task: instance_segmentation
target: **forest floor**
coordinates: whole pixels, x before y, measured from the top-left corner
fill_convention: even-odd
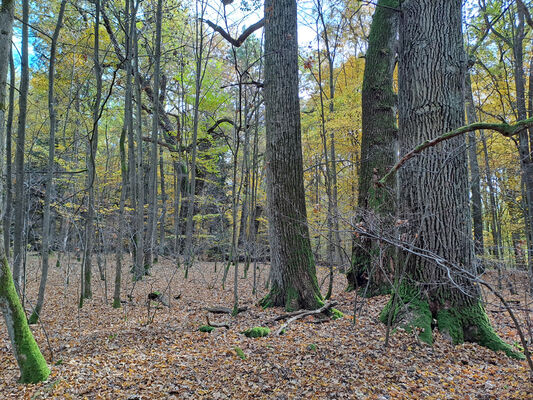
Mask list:
[[[194,265],[185,281],[182,268],[178,271],[170,260],[163,260],[154,267],[152,276],[133,286],[131,280],[124,279],[123,297],[132,296],[120,309],[111,309],[113,262],[108,260],[109,278],[106,301],[104,282],[98,278],[96,265],[93,282],[94,296],[78,310],[79,274],[71,273],[69,286],[65,281],[66,257],[61,268],[52,267],[42,317],[42,325],[31,328],[52,370],[47,382],[34,385],[17,385],[18,371],[11,349],[4,323],[0,323],[0,399],[228,399],[405,399],[533,399],[533,393],[526,362],[514,360],[473,344],[453,346],[436,333],[434,346],[420,344],[414,335],[400,330],[391,336],[388,348],[384,347],[386,327],[378,321],[378,315],[388,298],[384,296],[364,301],[360,317],[353,323],[355,293],[346,293],[344,276],[336,274],[333,299],[339,302],[337,308],[345,313],[344,318],[319,324],[311,317],[292,323],[282,337],[273,335],[282,322],[267,323],[285,311],[281,309],[262,310],[255,304],[263,294],[269,267],[259,264],[258,295],[252,295],[252,270],[247,279],[238,279],[240,304],[249,308],[236,316],[210,314],[210,321],[230,324],[230,329],[219,328],[210,333],[199,332],[198,328],[206,322],[206,307],[219,306],[231,307],[233,302],[233,269],[229,274],[226,289],[221,289],[222,265],[202,262]],[[507,343],[518,343],[519,339],[507,314],[489,298],[488,311],[495,329]],[[533,319],[531,305],[527,317],[522,278],[517,272],[514,277],[522,295],[512,296],[505,290],[506,297],[512,300],[518,316],[527,330],[527,319]],[[30,305],[36,298],[39,276],[38,257],[28,257],[27,290]],[[148,317],[147,296],[152,291],[166,291],[170,301],[170,307],[152,308]],[[273,332],[265,338],[247,338],[240,332],[254,326],[269,326]],[[327,270],[319,267],[319,283],[324,280]],[[79,272],[79,262],[70,260],[71,268]],[[238,355],[238,348],[244,353],[244,359]],[[125,267],[123,277],[130,278]]]

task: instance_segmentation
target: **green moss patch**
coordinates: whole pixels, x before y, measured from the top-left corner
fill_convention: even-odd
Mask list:
[[[215,327],[210,326],[206,325],[201,325],[198,330],[201,332],[204,332],[209,333],[215,330]]]
[[[254,327],[241,332],[247,337],[252,338],[256,338],[268,336],[270,333],[270,329],[266,327]]]

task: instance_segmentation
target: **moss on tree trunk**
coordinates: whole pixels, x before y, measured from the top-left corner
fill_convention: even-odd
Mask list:
[[[460,344],[464,342],[475,342],[494,351],[502,351],[508,356],[519,359],[524,359],[523,355],[515,350],[512,346],[504,342],[496,333],[491,325],[482,303],[477,299],[471,304],[458,305],[452,306],[451,299],[438,301],[431,300],[427,295],[423,295],[419,288],[405,283],[400,284],[380,315],[380,320],[385,324],[390,320],[392,324],[399,326],[411,332],[415,330],[420,340],[429,344],[433,343],[432,329],[434,320],[439,331],[454,344]]]
[[[362,93],[362,128],[361,161],[358,196],[359,222],[366,230],[377,235],[386,235],[394,231],[393,217],[395,213],[395,183],[392,179],[385,188],[377,185],[377,180],[395,163],[397,134],[395,105],[397,100],[393,88],[393,74],[395,63],[398,21],[398,13],[393,9],[399,5],[397,0],[379,0],[372,21],[370,31],[368,49],[366,54]],[[350,269],[347,274],[348,290],[359,288],[368,297],[390,292],[390,269],[394,255],[394,250],[381,244],[378,240],[362,236],[354,236],[352,247],[352,261]]]
[[[6,322],[8,332],[19,368],[21,374],[20,379],[20,383],[36,383],[47,379],[50,372],[45,360],[40,351],[29,328],[23,308],[17,295],[5,254],[0,254],[0,306]]]

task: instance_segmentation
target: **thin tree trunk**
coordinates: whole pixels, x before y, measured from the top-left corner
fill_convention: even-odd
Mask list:
[[[13,352],[20,370],[20,383],[35,383],[46,380],[49,375],[50,371],[36,343],[27,323],[26,316],[17,294],[9,267],[3,240],[0,240],[0,307],[6,323],[8,335],[12,344]],[[5,110],[5,102],[6,82],[11,42],[15,2],[11,0],[2,0],[0,11],[0,110]],[[23,0],[23,13],[27,21],[29,5],[27,0]],[[0,204],[0,210],[4,206]],[[0,232],[0,237],[4,236]]]
[[[482,206],[480,184],[480,175],[477,154],[477,144],[475,131],[468,134],[468,156],[470,175],[470,188],[472,199],[471,205],[474,230],[474,250],[476,255],[482,256],[484,254],[483,221]],[[465,83],[465,97],[467,121],[469,125],[478,121],[475,109],[471,84],[470,74],[467,71]]]
[[[185,275],[188,276],[188,270],[192,263],[193,259],[193,225],[194,207],[196,187],[197,142],[199,118],[199,108],[201,96],[201,87],[204,75],[203,70],[204,40],[203,25],[202,21],[205,10],[205,5],[203,0],[200,5],[201,10],[197,9],[199,5],[196,1],[196,15],[200,17],[195,20],[195,45],[194,49],[196,70],[195,73],[195,98],[193,112],[193,125],[191,147],[192,146],[190,168],[190,187],[187,202],[187,217],[185,235]]]
[[[165,185],[164,161],[163,158],[163,149],[161,146],[159,153],[160,182],[161,194],[161,208],[159,244],[158,245],[158,250],[157,254],[164,255],[165,253],[165,228],[166,210],[167,212],[166,203],[167,197]]]
[[[49,65],[48,78],[48,100],[50,131],[49,136],[49,147],[45,194],[43,209],[43,222],[41,255],[42,259],[42,269],[37,302],[32,314],[29,319],[29,324],[35,324],[39,318],[44,302],[44,297],[49,266],[50,236],[51,207],[50,207],[53,184],[54,158],[55,156],[55,142],[56,120],[54,83],[55,73],[56,51],[57,43],[62,25],[67,0],[62,0],[61,3],[56,25],[52,36]]]
[[[135,16],[130,9],[130,5],[133,7],[131,0],[126,0],[125,7],[126,24],[127,30],[125,39],[126,43],[126,56],[125,60],[126,68],[126,77],[124,107],[124,120],[119,143],[122,186],[119,207],[119,215],[117,239],[116,250],[116,261],[113,302],[113,308],[121,308],[121,303],[120,294],[121,290],[123,255],[123,244],[125,227],[124,220],[125,199],[129,188],[134,195],[135,191],[135,165],[131,159],[134,155],[133,131],[132,120],[132,52],[132,33],[135,28]],[[129,168],[134,169],[130,176],[130,181],[128,186],[128,165],[126,159],[126,153],[125,146],[126,136],[128,136],[129,142],[128,150],[130,159]]]
[[[162,0],[157,0],[156,23],[156,38],[154,58],[154,72],[153,76],[154,80],[153,94],[152,127],[152,144],[150,158],[149,191],[149,211],[144,261],[145,274],[148,274],[152,266],[154,252],[155,250],[155,237],[157,222],[157,159],[157,148],[159,121],[160,83],[161,36],[162,14]]]
[[[496,192],[493,183],[493,178],[490,166],[489,157],[486,138],[482,130],[480,134],[483,149],[485,168],[485,177],[489,191],[489,199],[491,219],[491,223],[493,243],[493,253],[498,261],[503,257],[503,247],[501,239],[500,228],[499,230],[500,225],[497,210]]]
[[[12,180],[12,133],[13,127],[14,105],[15,86],[16,74],[13,58],[12,49],[10,49],[9,54],[10,85],[9,90],[9,105],[6,126],[6,145],[5,158],[6,162],[5,195],[5,212],[3,218],[4,240],[4,248],[7,254],[9,253],[10,245],[10,237],[12,213],[12,201],[13,197]]]
[[[143,262],[145,245],[144,240],[144,211],[145,195],[143,169],[143,152],[142,129],[142,110],[141,87],[141,82],[139,62],[138,37],[137,29],[133,27],[133,33],[134,68],[135,80],[136,118],[135,125],[137,144],[137,174],[136,178],[137,182],[136,222],[136,246],[133,279],[140,280],[144,275],[145,271]],[[137,2],[132,18],[136,19],[136,12],[139,2]]]
[[[85,235],[85,244],[83,262],[83,288],[80,299],[80,306],[83,306],[83,299],[87,299],[92,297],[92,289],[91,285],[92,273],[92,261],[95,239],[95,200],[96,174],[96,159],[98,146],[99,128],[99,119],[102,91],[102,69],[99,56],[99,43],[100,11],[101,5],[100,0],[95,0],[94,45],[94,51],[93,55],[96,84],[96,95],[95,102],[93,106],[93,125],[91,134],[88,144],[88,161],[87,165],[88,173],[87,179],[88,197],[88,209],[86,218]]]
[[[29,7],[28,0],[23,0],[22,5],[22,26],[21,63],[21,77],[19,95],[19,111],[17,133],[17,138],[15,160],[15,172],[16,176],[15,193],[14,234],[13,275],[15,287],[19,295],[21,295],[22,272],[21,268],[24,250],[23,245],[24,211],[24,154],[26,126],[27,106],[27,101],[29,82],[28,43],[28,37]]]

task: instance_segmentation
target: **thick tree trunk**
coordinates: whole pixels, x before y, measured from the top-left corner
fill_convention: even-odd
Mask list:
[[[287,310],[308,309],[316,309],[321,305],[322,301],[316,277],[315,265],[309,238],[303,180],[303,168],[298,83],[297,0],[265,0],[265,96],[267,195],[271,265],[271,292],[260,302],[264,306],[285,306]]]
[[[50,230],[51,232],[51,197],[53,185],[53,174],[54,168],[55,146],[56,118],[54,92],[55,62],[57,41],[59,37],[60,30],[62,26],[64,13],[67,0],[62,0],[55,29],[52,37],[48,76],[48,95],[49,121],[50,127],[48,160],[45,195],[43,211],[42,250],[41,248],[42,266],[41,277],[37,302],[32,314],[29,319],[30,324],[36,323],[39,318],[44,302],[44,297],[47,280],[49,264]]]
[[[358,204],[361,214],[361,221],[365,229],[378,235],[388,235],[395,230],[393,221],[396,209],[395,198],[396,183],[392,182],[386,187],[378,186],[376,180],[381,176],[394,164],[396,157],[397,132],[395,107],[396,103],[396,96],[393,90],[393,73],[395,64],[398,23],[398,13],[392,9],[398,6],[398,0],[380,0],[374,14],[370,31],[368,50],[366,56],[362,94],[362,127],[361,162],[359,181]],[[382,254],[379,241],[368,238],[354,238],[352,252],[352,264],[347,276],[349,290],[364,286],[364,295],[371,296],[390,292],[391,273],[390,268],[394,255],[394,249],[388,249]]]
[[[409,329],[419,329],[420,340],[432,343],[432,322],[435,318],[440,331],[454,342],[473,341],[495,350],[502,350],[512,356],[518,356],[511,347],[502,341],[493,330],[481,302],[479,287],[459,272],[461,268],[473,272],[473,247],[471,243],[471,224],[468,199],[468,173],[465,141],[462,135],[424,151],[404,166],[399,175],[401,193],[400,210],[401,219],[406,221],[402,227],[402,236],[407,246],[412,246],[430,254],[427,258],[401,251],[399,265],[405,266],[405,274],[395,287],[395,293],[381,315],[383,321],[395,320]],[[427,140],[464,124],[464,76],[466,64],[461,27],[461,0],[438,2],[431,0],[408,0],[403,2],[400,24],[399,85],[399,137],[401,154]]]
[[[4,246],[4,242],[0,240],[0,307],[6,323],[8,333],[19,368],[21,374],[20,383],[36,383],[47,379],[50,371],[35,341],[27,323],[26,316],[15,289]],[[3,0],[0,10],[0,110],[5,110],[5,97],[7,70],[10,53],[15,1],[10,0]],[[26,17],[28,10],[28,3],[26,0],[24,6]],[[0,203],[0,209],[4,206]]]

